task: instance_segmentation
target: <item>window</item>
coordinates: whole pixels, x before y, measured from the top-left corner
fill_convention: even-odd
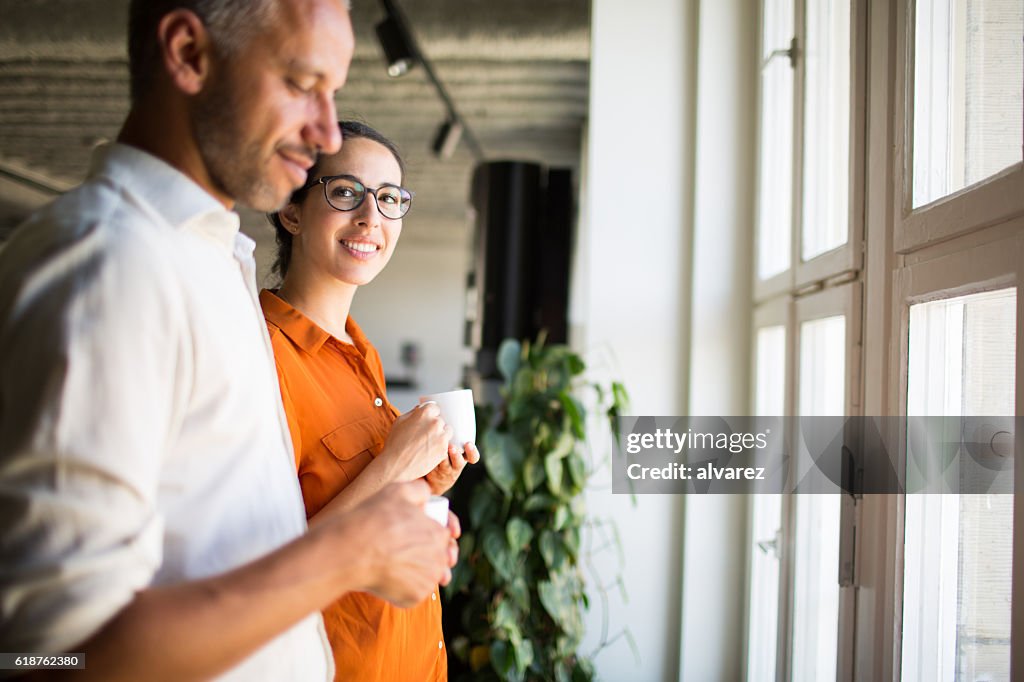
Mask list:
[[[801,256],[804,262],[843,245],[848,239],[850,110],[850,29],[851,17],[849,0],[826,0],[806,3],[804,90],[803,196]]]
[[[757,415],[847,415],[851,411],[849,370],[857,362],[860,324],[859,279],[861,232],[856,219],[861,188],[860,158],[852,147],[861,139],[851,93],[860,75],[852,47],[861,33],[864,8],[850,0],[762,0],[757,216],[755,220],[756,254],[752,408]],[[786,496],[754,495],[750,507],[746,680],[813,680],[834,678],[841,655],[839,646],[841,589],[837,581],[843,513],[838,495],[811,494]]]
[[[1018,0],[932,0],[917,3],[914,22],[913,207],[923,206],[997,174],[1021,162],[1024,145],[1024,44],[1020,38],[1024,29],[1024,5]]]
[[[1013,535],[1013,496],[1006,494],[937,495],[911,494],[906,500],[902,661],[902,680],[1010,680],[1010,624],[1012,544],[1005,541]],[[914,415],[1012,415],[1014,411],[1016,292],[1013,288],[916,304],[910,307],[910,337],[907,412]]]
[[[752,496],[750,508],[751,537],[748,592],[747,646],[746,667],[748,680],[770,680],[775,678],[777,662],[779,608],[780,602],[780,566],[783,511],[783,497],[778,494],[761,494]],[[759,310],[756,323],[754,362],[755,373],[754,392],[754,414],[764,416],[785,415],[787,362],[786,325],[785,306],[766,306]]]

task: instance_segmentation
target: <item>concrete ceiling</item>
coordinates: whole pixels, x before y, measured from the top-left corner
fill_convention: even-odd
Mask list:
[[[575,168],[579,162],[582,125],[587,116],[590,2],[583,0],[398,0],[421,46],[489,159],[522,159]],[[128,105],[124,30],[128,0],[0,0],[0,191],[0,230],[40,198],[37,184],[66,188],[82,180],[93,145],[115,137]],[[347,84],[338,97],[339,116],[361,118],[394,139],[404,151],[409,168],[407,184],[416,191],[416,204],[406,223],[403,240],[450,245],[464,244],[468,239],[466,200],[474,159],[464,140],[450,160],[435,160],[429,149],[445,111],[421,67],[398,79],[388,78],[373,27],[384,15],[376,0],[353,0],[353,15],[357,47]],[[248,231],[262,241],[270,234],[255,215],[242,215]]]

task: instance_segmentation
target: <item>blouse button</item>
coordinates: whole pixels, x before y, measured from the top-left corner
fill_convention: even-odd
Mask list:
[[[383,401],[380,397],[376,398],[375,397],[374,404],[376,407],[380,407],[383,405]]]
[[[438,644],[438,648],[441,649],[443,648],[443,641],[439,641]]]
[[[436,593],[432,593],[431,595],[431,599],[436,601],[437,598]]]

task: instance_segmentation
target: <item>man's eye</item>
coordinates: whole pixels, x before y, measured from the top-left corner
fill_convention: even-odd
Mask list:
[[[312,86],[308,86],[304,85],[293,79],[288,79],[287,82],[290,88],[295,91],[301,94],[310,94],[312,91]]]

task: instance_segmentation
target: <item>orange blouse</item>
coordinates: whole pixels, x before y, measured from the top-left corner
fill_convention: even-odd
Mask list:
[[[271,338],[284,406],[290,428],[307,517],[312,517],[352,481],[381,450],[392,425],[400,413],[386,398],[383,370],[379,355],[350,316],[345,327],[354,344],[339,341],[271,291],[265,290],[259,295]],[[429,598],[409,609],[402,609],[366,593],[348,593],[322,612],[336,663],[336,679],[374,682],[447,680],[447,663],[444,649],[439,596],[436,588]]]

